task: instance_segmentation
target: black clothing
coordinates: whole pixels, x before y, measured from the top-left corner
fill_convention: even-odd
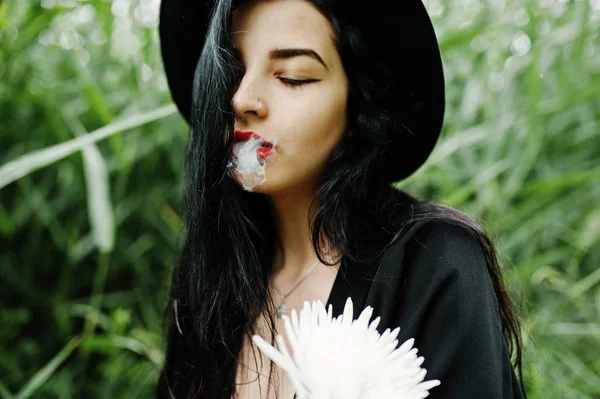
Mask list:
[[[347,297],[352,296],[355,319],[368,304],[374,308],[372,319],[382,317],[377,329],[381,333],[386,329],[400,327],[398,338],[399,345],[408,339],[415,338],[414,345],[425,359],[422,365],[427,371],[425,380],[439,379],[442,384],[431,389],[429,399],[452,398],[468,399],[473,398],[502,399],[523,398],[502,333],[498,305],[481,246],[465,228],[438,221],[419,221],[408,224],[397,233],[381,260],[373,268],[357,267],[343,260],[326,306],[333,305],[333,316],[342,314]]]

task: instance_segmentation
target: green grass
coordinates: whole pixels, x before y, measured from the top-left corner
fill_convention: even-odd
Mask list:
[[[4,0],[0,5],[0,291],[0,398],[150,397],[163,356],[161,321],[173,259],[179,237],[182,166],[188,132],[183,119],[174,112],[162,70],[156,29],[157,1],[132,0],[127,11],[108,1],[36,1]],[[481,0],[426,1],[440,38],[446,73],[448,105],[443,136],[427,164],[399,186],[408,191],[461,209],[476,217],[494,237],[510,288],[522,314],[526,387],[530,398],[600,398],[600,175],[600,10],[597,1],[486,2]]]

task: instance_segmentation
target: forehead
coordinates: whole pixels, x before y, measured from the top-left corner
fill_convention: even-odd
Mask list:
[[[309,2],[301,0],[260,0],[244,2],[236,8],[233,15],[232,34],[232,40],[235,48],[242,53],[253,51],[259,51],[263,48],[280,47],[309,47],[323,53],[335,51],[332,28],[328,20]]]

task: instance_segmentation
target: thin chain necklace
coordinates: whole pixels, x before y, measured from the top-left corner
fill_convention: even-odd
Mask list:
[[[318,258],[304,273],[299,280],[289,292],[285,295],[280,292],[273,280],[273,286],[280,298],[280,301],[277,307],[277,317],[280,318],[284,315],[287,315],[288,310],[284,302],[287,297],[305,280],[314,270],[319,262]]]

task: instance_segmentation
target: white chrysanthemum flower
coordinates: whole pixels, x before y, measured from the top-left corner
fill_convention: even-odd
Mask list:
[[[410,339],[397,348],[399,327],[391,331],[387,329],[380,335],[376,329],[381,317],[378,317],[368,324],[374,309],[368,305],[357,319],[353,321],[353,304],[350,296],[346,302],[343,314],[336,318],[332,318],[332,306],[326,311],[321,301],[313,301],[311,306],[306,300],[299,317],[294,309],[291,313],[291,320],[287,315],[282,316],[293,355],[289,352],[281,335],[275,337],[280,351],[256,334],[252,338],[254,342],[264,354],[280,367],[286,371],[296,391],[297,399],[413,399],[424,398],[429,395],[428,390],[441,384],[439,380],[423,381],[427,370],[420,367],[425,358],[417,356],[417,348],[413,348],[414,339]]]

